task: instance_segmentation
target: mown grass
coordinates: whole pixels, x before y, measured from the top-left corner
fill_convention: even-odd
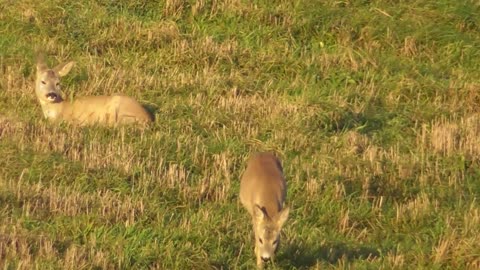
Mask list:
[[[479,155],[480,49],[480,7],[476,1],[177,1],[46,1],[2,1],[0,7],[0,265],[7,269],[57,268],[76,269],[252,269],[255,265],[250,219],[238,203],[238,180],[250,151],[276,150],[283,162],[289,187],[287,200],[292,210],[273,269],[478,269],[480,265]],[[44,121],[33,91],[34,56],[37,49],[46,51],[51,65],[71,59],[78,62],[63,84],[66,97],[120,93],[134,96],[155,113],[156,121],[149,129],[54,126]]]

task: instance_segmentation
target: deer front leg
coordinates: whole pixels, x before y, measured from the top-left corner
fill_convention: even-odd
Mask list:
[[[260,253],[257,247],[255,245],[255,249],[254,252],[255,250],[256,260],[257,268],[259,269],[263,269],[263,261],[261,257]]]

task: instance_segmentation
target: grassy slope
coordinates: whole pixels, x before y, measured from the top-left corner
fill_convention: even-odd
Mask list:
[[[254,262],[250,221],[237,199],[238,179],[250,150],[276,150],[282,158],[289,185],[288,201],[293,208],[275,266],[280,269],[342,269],[348,267],[358,269],[479,268],[480,264],[480,211],[478,205],[480,168],[479,107],[480,7],[473,1],[277,1],[275,6],[268,1],[196,1],[44,1],[41,6],[30,0],[0,2],[0,263],[8,268],[157,268],[166,269],[253,268]],[[157,122],[144,132],[132,128],[118,129],[54,127],[44,122],[33,93],[34,51],[39,48],[46,50],[52,64],[70,59],[78,63],[63,84],[67,96],[121,92],[134,96],[156,112]]]

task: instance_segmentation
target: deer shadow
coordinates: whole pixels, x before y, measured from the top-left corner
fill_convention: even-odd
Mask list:
[[[143,108],[149,113],[152,118],[153,121],[155,122],[157,119],[156,114],[158,110],[158,106],[157,106],[154,104],[148,104],[142,103]]]
[[[304,244],[300,242],[292,242],[294,243],[289,243],[282,253],[278,255],[278,260],[281,265],[287,265],[292,266],[298,269],[302,269],[311,267],[315,265],[319,262],[326,262],[331,264],[335,264],[342,260],[352,261],[358,259],[372,259],[380,256],[380,251],[372,247],[362,246],[349,246],[343,243],[327,243],[315,246],[315,245]]]

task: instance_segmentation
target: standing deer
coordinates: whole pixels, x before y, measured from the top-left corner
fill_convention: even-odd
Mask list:
[[[270,153],[258,153],[249,158],[247,167],[241,179],[240,188],[240,200],[251,216],[252,220],[255,237],[255,249],[257,268],[263,268],[263,262],[273,259],[275,253],[279,245],[280,235],[281,228],[287,219],[289,214],[289,208],[284,206],[286,195],[286,185],[281,164],[278,158]]]
[[[142,123],[147,124],[153,121],[152,115],[146,111],[144,107],[131,97],[121,95],[103,96],[88,96],[76,98],[74,101],[67,101],[62,98],[60,87],[60,78],[68,74],[75,62],[69,62],[60,64],[52,69],[48,68],[41,54],[37,60],[37,70],[35,86],[35,91],[43,112],[45,118],[54,122],[59,122],[63,121],[82,125],[99,124],[110,125],[134,123]]]

